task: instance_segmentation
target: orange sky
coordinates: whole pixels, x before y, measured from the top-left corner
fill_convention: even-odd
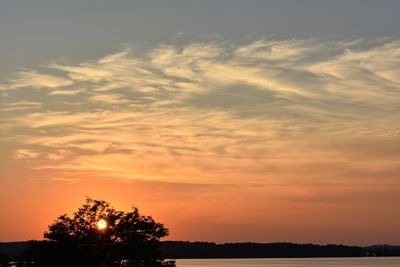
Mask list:
[[[185,45],[163,44],[138,53],[133,46],[98,59],[71,64],[52,61],[34,69],[21,69],[0,84],[0,212],[1,216],[0,241],[11,241],[41,238],[43,231],[59,214],[72,212],[84,202],[86,196],[107,200],[120,210],[135,205],[146,215],[151,215],[170,229],[169,239],[226,242],[244,241],[271,242],[278,241],[351,244],[400,243],[397,233],[400,225],[399,136],[400,42],[395,40],[355,41],[292,40],[280,41],[261,39],[241,45],[222,41],[201,42]]]
[[[41,179],[39,174],[31,174],[29,179],[13,176],[16,181],[2,182],[8,190],[2,190],[0,200],[9,205],[1,205],[0,213],[8,216],[3,217],[0,232],[3,241],[25,240],[34,238],[40,239],[48,224],[61,214],[66,212],[71,213],[84,202],[84,196],[107,199],[118,209],[127,210],[135,203],[145,215],[151,215],[158,221],[165,223],[170,229],[170,240],[210,240],[218,242],[228,242],[245,241],[268,242],[282,241],[324,243],[369,244],[384,240],[388,243],[398,243],[398,238],[395,232],[398,226],[399,211],[393,207],[399,201],[398,184],[394,183],[391,190],[377,183],[366,184],[362,182],[350,184],[339,182],[335,183],[321,182],[313,185],[299,184],[285,185],[281,184],[227,185],[188,184],[153,182],[123,181],[96,179],[89,179],[83,182],[71,183]]]

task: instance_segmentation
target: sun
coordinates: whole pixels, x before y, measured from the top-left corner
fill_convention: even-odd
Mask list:
[[[97,222],[96,226],[97,224],[97,229],[102,230],[103,230],[107,228],[107,221],[103,219],[101,219]]]

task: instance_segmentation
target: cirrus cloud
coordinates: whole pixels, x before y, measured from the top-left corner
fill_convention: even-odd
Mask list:
[[[91,172],[123,179],[146,179],[167,181],[217,183],[243,183],[243,175],[247,182],[305,183],[325,178],[330,182],[361,177],[372,184],[376,177],[384,175],[389,180],[398,175],[399,149],[386,150],[399,142],[400,64],[400,42],[396,40],[356,41],[327,40],[291,40],[281,41],[260,39],[248,44],[240,45],[227,42],[207,42],[184,45],[164,44],[137,55],[134,47],[99,59],[74,65],[65,65],[53,62],[46,66],[48,71],[31,70],[18,73],[16,78],[5,83],[0,87],[8,95],[2,99],[1,109],[8,111],[1,119],[1,140],[13,141],[13,146],[21,148],[15,159],[30,158],[37,161],[35,169],[60,171],[59,180],[65,172]],[[372,146],[380,158],[374,158],[367,148]],[[22,101],[20,93],[22,89],[26,92]]]

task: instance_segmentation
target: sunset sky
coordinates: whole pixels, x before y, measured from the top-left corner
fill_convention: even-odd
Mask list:
[[[400,28],[400,1],[382,0],[270,0],[163,0],[117,1],[95,0],[1,0],[0,5],[0,241],[40,239],[49,224],[59,215],[75,211],[88,196],[109,201],[118,209],[126,210],[135,204],[143,214],[152,216],[170,229],[169,240],[232,242],[260,242],[337,243],[363,245],[379,243],[400,244]]]

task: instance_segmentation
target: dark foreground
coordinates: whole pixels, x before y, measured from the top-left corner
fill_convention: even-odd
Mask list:
[[[175,259],[202,259],[235,258],[296,258],[319,257],[379,257],[400,256],[400,246],[377,245],[366,247],[335,245],[325,245],[282,243],[272,243],[268,244],[256,243],[236,243],[218,244],[210,242],[193,242],[171,241],[163,241],[161,249],[165,257]],[[10,242],[8,243],[0,243],[0,262],[4,262],[10,260],[19,260],[27,249],[29,249],[29,242]]]
[[[400,267],[400,257],[365,257],[361,258],[357,257],[352,257],[350,258],[280,258],[270,259],[272,258],[264,259],[184,259],[176,260],[177,267],[250,267],[248,266],[255,267],[378,267]]]
[[[323,245],[283,243],[271,243],[267,244],[261,243],[234,243],[218,244],[207,242],[192,242],[170,241],[162,242],[162,250],[166,257],[176,259],[233,258],[290,258],[325,257],[365,257],[374,256],[379,257],[386,256],[400,256],[400,246],[377,245],[366,247],[335,245]]]

